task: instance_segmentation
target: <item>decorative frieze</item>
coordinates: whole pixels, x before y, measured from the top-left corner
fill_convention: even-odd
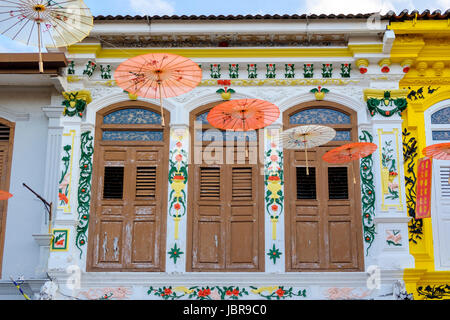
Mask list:
[[[320,85],[318,88],[315,88],[309,91],[312,93],[314,93],[315,97],[315,99],[319,101],[324,99],[327,92],[328,94],[329,90],[330,89],[324,88],[323,89]]]
[[[314,65],[312,64],[304,64],[304,75],[303,73],[304,78],[313,78],[314,74]]]
[[[250,79],[256,79],[257,77],[257,65],[255,64],[249,64],[247,65],[248,77]]]
[[[239,77],[239,64],[230,64],[229,67],[229,77],[232,79],[238,79]]]
[[[290,79],[295,78],[295,65],[293,64],[285,64],[285,77],[286,79]]]
[[[351,64],[341,64],[341,77],[344,78],[350,78],[351,74]]]
[[[63,92],[63,96],[65,100],[61,103],[65,108],[63,114],[66,116],[72,117],[76,115],[81,118],[83,117],[85,111],[88,104],[92,102],[91,92],[86,90],[80,90],[82,91]]]
[[[103,66],[105,65],[100,65],[101,74],[101,78],[106,80],[111,79],[112,79],[112,75],[111,74],[112,70],[110,65]]]
[[[331,64],[322,64],[322,77],[325,78],[332,78],[333,70],[333,65]]]
[[[406,98],[409,91],[405,89],[391,90],[392,91],[373,89],[365,89],[364,92],[364,97],[368,107],[369,112],[372,117],[378,114],[382,115],[384,117],[390,117],[396,114],[400,116],[402,112],[407,108],[407,102]]]
[[[268,79],[272,79],[276,78],[276,65],[274,64],[266,64],[266,78]]]
[[[213,79],[219,79],[221,76],[221,65],[219,64],[211,64],[210,67],[210,77]]]
[[[88,75],[86,76],[91,77],[95,71],[97,66],[97,64],[96,63],[92,61],[88,61],[83,72],[83,75]]]

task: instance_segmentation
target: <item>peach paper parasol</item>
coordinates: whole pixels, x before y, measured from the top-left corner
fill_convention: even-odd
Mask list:
[[[432,158],[438,160],[450,160],[450,143],[439,143],[441,144],[437,144],[431,145],[423,149],[423,154],[427,157]]]
[[[271,124],[278,119],[280,112],[279,108],[275,105],[267,101],[256,99],[242,99],[238,100],[232,100],[216,106],[209,113],[207,119],[210,124],[215,127],[222,130],[245,131],[260,129],[265,127]]]
[[[194,89],[200,82],[202,78],[202,72],[198,64],[187,58],[178,55],[166,53],[151,53],[131,58],[119,65],[115,72],[114,77],[118,86],[130,93],[143,98],[160,99],[161,108],[162,126],[164,126],[163,105],[163,98],[175,97],[190,91]]]
[[[432,158],[438,160],[450,160],[450,143],[439,143],[441,144],[437,144],[431,145],[423,149],[422,153],[427,157]],[[448,182],[450,185],[450,176],[449,174]]]
[[[288,149],[292,149],[305,150],[307,176],[309,174],[308,160],[307,153],[307,149],[316,147],[325,144],[334,139],[336,132],[333,128],[325,126],[315,125],[308,125],[304,126],[300,126],[292,128],[287,130],[282,133],[283,148]]]

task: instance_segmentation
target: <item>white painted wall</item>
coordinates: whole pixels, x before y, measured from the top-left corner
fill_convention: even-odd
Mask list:
[[[42,108],[49,105],[51,92],[49,88],[30,88],[0,87],[0,115],[11,121],[16,121],[10,182],[10,191],[14,196],[8,202],[5,243],[2,265],[2,280],[23,276],[27,279],[37,278],[36,269],[39,263],[40,247],[31,235],[40,233],[44,219],[44,208],[41,202],[21,184],[25,183],[42,195],[44,188],[44,177],[48,124],[48,120],[42,111]],[[30,119],[26,119],[28,114]]]

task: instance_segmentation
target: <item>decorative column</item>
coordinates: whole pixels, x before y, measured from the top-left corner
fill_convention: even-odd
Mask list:
[[[186,272],[186,259],[185,254],[186,250],[187,222],[186,224],[187,206],[187,187],[188,177],[189,149],[189,129],[187,125],[171,125],[170,138],[169,168],[168,179],[168,209],[166,240],[167,255],[166,258],[166,272],[170,273],[177,272]]]
[[[92,172],[92,155],[93,125],[81,123],[87,106],[92,100],[89,91],[78,91],[76,92],[63,92],[65,100],[61,103],[65,108],[61,113],[64,117],[62,122],[63,126],[62,142],[60,148],[57,168],[58,182],[56,189],[59,198],[54,206],[55,216],[52,241],[50,249],[51,253],[49,264],[49,269],[58,269],[65,268],[72,263],[84,268],[84,264],[79,262],[83,255],[87,237],[86,233],[89,219],[89,204],[87,208],[87,213],[80,214],[80,208],[84,208],[83,203],[91,201],[80,201],[81,198],[90,200],[90,188],[83,186],[84,192],[80,193],[79,186],[84,180],[79,176],[88,175],[88,183],[90,187],[90,177]],[[87,156],[91,165],[86,168],[82,166],[83,160]],[[90,174],[85,174],[88,170]]]
[[[280,135],[282,131],[282,124],[274,124],[264,129],[265,137],[264,162],[264,174],[265,188],[264,192],[265,200],[265,260],[265,271],[271,273],[278,273],[285,272],[285,259],[284,255],[285,250],[284,213],[285,200],[284,186],[283,150],[280,141]]]
[[[405,180],[403,170],[403,164],[402,123],[401,114],[407,107],[407,90],[389,90],[367,89],[364,93],[369,112],[373,119],[373,142],[379,146],[372,156],[375,175],[374,183],[376,196],[375,201],[375,234],[374,247],[376,255],[376,263],[382,269],[396,270],[413,267],[414,263],[413,257],[409,254],[408,231],[408,223],[410,219],[407,214],[405,187]],[[366,135],[367,139],[371,137]]]

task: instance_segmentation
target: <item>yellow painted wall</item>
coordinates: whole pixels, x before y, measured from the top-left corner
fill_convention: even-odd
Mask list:
[[[394,22],[388,28],[395,31],[396,37],[391,54],[391,60],[400,63],[408,59],[412,59],[414,63],[411,69],[400,82],[399,87],[410,92],[423,90],[420,94],[412,95],[408,98],[408,108],[402,113],[403,123],[403,130],[407,129],[411,134],[408,138],[414,137],[417,141],[417,149],[418,155],[415,161],[423,157],[422,150],[427,146],[424,113],[428,108],[443,100],[450,99],[450,24],[446,20],[435,21],[431,20],[423,21],[416,21]],[[414,293],[414,299],[450,299],[450,287],[447,291],[449,295],[442,297],[438,294],[432,294],[434,289],[450,285],[450,271],[435,271],[432,225],[431,218],[425,218],[423,222],[423,234],[420,239],[414,237],[417,243],[410,241],[410,251],[415,259],[415,269],[405,269],[404,279],[408,293]],[[408,162],[405,158],[405,177],[412,176],[408,171]],[[417,163],[414,170],[417,174]]]

